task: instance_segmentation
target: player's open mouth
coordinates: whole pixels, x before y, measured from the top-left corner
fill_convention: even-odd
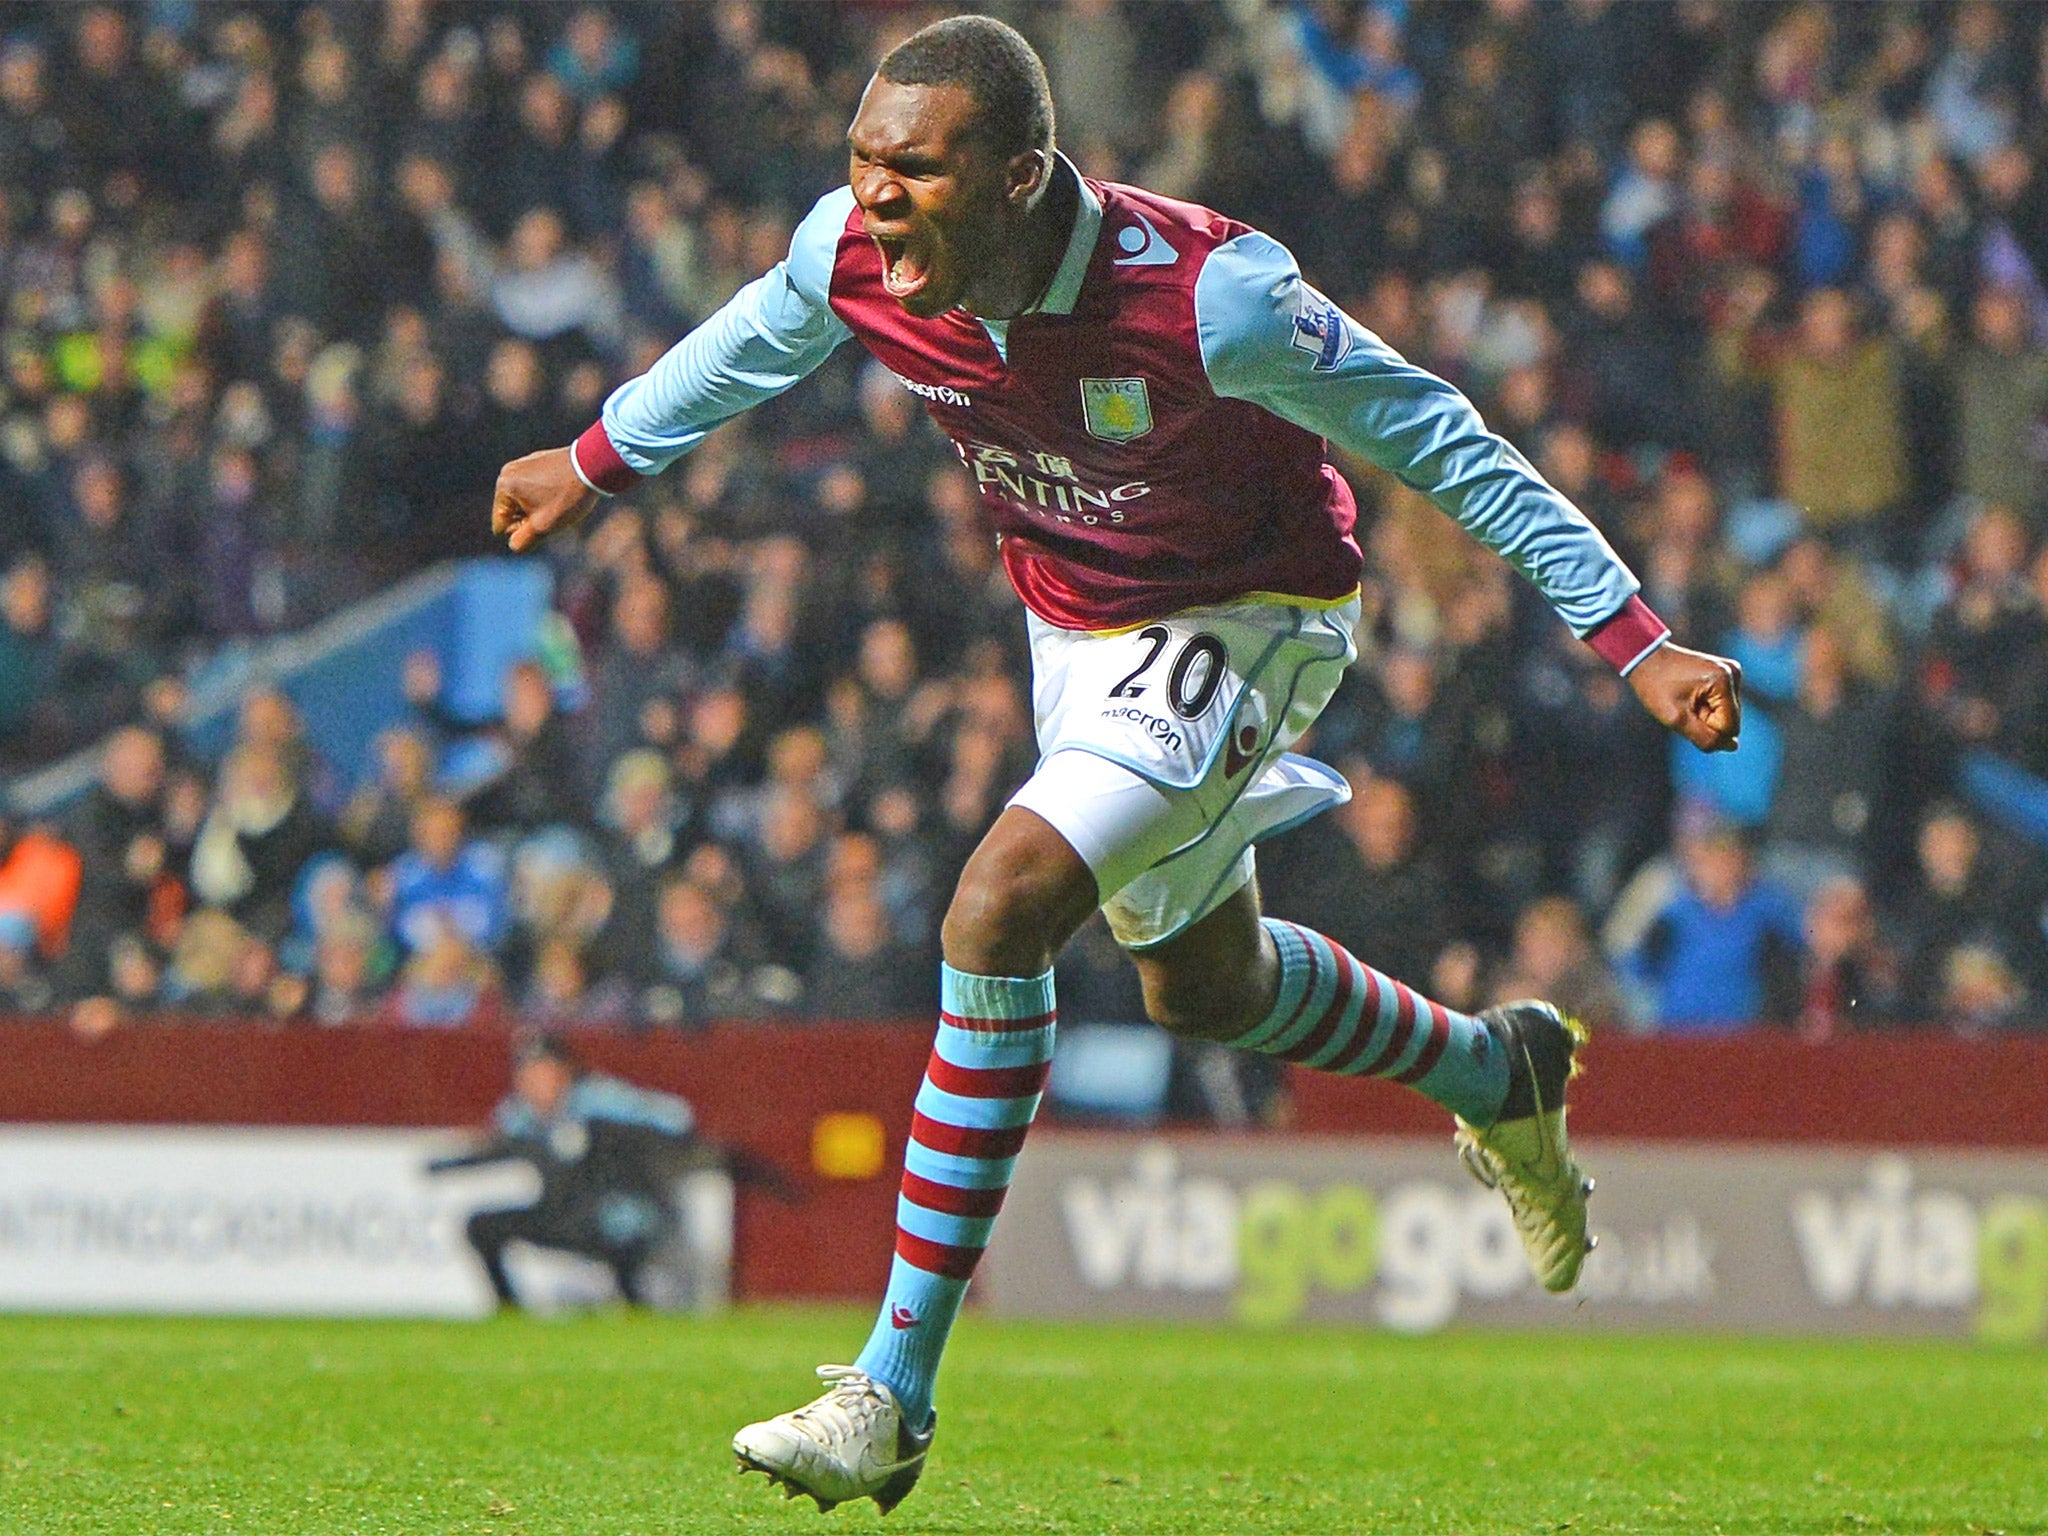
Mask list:
[[[882,258],[884,287],[889,294],[900,301],[914,295],[927,285],[930,274],[923,258],[912,250],[908,239],[872,236]]]

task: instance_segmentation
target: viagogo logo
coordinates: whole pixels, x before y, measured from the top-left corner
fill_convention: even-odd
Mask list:
[[[1450,1323],[1463,1303],[1539,1298],[1505,1201],[1478,1186],[1417,1176],[1375,1186],[1360,1180],[1277,1177],[1243,1180],[1182,1171],[1174,1148],[1159,1142],[1140,1148],[1121,1175],[1069,1177],[1060,1184],[1057,1199],[1074,1266],[1083,1285],[1098,1292],[1167,1292],[1212,1297],[1245,1323],[1278,1327],[1308,1316],[1367,1318],[1397,1331],[1426,1332]],[[1640,1304],[1699,1304],[1716,1293],[1715,1252],[1698,1218],[1680,1209],[1650,1223],[1602,1229],[1602,1244],[1581,1282],[1585,1294]]]
[[[1315,1297],[1365,1296],[1376,1320],[1397,1331],[1424,1332],[1450,1323],[1463,1297],[1498,1299],[1519,1292],[1527,1281],[1526,1261],[1506,1205],[1486,1190],[1462,1191],[1429,1180],[1396,1184],[1382,1195],[1357,1183],[1333,1183],[1310,1189],[1289,1181],[1271,1180],[1249,1186],[1242,1197],[1237,1246],[1239,1269],[1233,1309],[1241,1321],[1270,1327],[1302,1317]]]
[[[2016,1193],[1995,1194],[1979,1200],[1948,1190],[1915,1188],[1912,1166],[1902,1157],[1879,1157],[1869,1163],[1862,1188],[1847,1192],[1804,1190],[1792,1198],[1790,1215],[1807,1283],[1816,1300],[1828,1308],[1859,1306],[1931,1310],[1971,1309],[1974,1332],[1990,1342],[2030,1343],[2048,1339],[2048,1200]]]
[[[1071,1178],[1058,1192],[1063,1221],[1081,1281],[1095,1290],[1161,1290],[1228,1295],[1234,1314],[1248,1323],[1275,1327],[1301,1318],[1315,1298],[1361,1298],[1382,1325],[1421,1332],[1449,1323],[1462,1296],[1503,1297],[1523,1287],[1528,1278],[1519,1240],[1504,1203],[1484,1189],[1467,1192],[1424,1180],[1398,1184],[1383,1195],[1357,1181],[1313,1184],[1271,1178],[1242,1188],[1219,1178],[1182,1174],[1172,1149],[1156,1145],[1139,1151],[1124,1178]]]

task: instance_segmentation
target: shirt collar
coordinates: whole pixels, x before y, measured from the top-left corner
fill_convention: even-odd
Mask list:
[[[1074,226],[1063,258],[1044,294],[1026,313],[1068,315],[1073,311],[1101,229],[1103,213],[1102,203],[1073,164],[1064,154],[1055,152],[1056,173],[1073,177],[1078,193]]]

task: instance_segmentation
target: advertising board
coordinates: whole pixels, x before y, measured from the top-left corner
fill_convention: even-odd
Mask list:
[[[2048,1155],[2021,1152],[1863,1152],[1835,1149],[1592,1142],[1581,1155],[1598,1177],[1592,1225],[1600,1240],[1575,1293],[1553,1298],[1531,1281],[1503,1200],[1466,1176],[1445,1138],[1191,1138],[1045,1134],[1032,1138],[977,1285],[996,1312],[1038,1316],[1128,1315],[1228,1319],[1275,1327],[1305,1320],[1362,1322],[1417,1333],[1457,1324],[1838,1333],[1970,1334],[2013,1343],[2048,1340]]]
[[[419,1131],[9,1126],[0,1129],[0,1310],[482,1316],[492,1308],[491,1292],[463,1237],[464,1221],[479,1206],[533,1198],[531,1171],[498,1167],[450,1178],[429,1178],[425,1163],[464,1144],[458,1135]]]

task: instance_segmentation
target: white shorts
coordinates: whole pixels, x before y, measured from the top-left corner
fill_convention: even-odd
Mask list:
[[[1353,633],[1361,605],[1356,597],[1336,606],[1315,606],[1260,599],[1193,609],[1135,630],[1104,634],[1060,629],[1030,616],[1034,713],[1041,756],[1036,772],[1009,802],[1039,814],[1064,836],[1094,872],[1112,932],[1126,948],[1142,949],[1166,942],[1247,884],[1253,873],[1252,845],[1349,798],[1343,777],[1323,765],[1286,752],[1317,718],[1356,654]]]

